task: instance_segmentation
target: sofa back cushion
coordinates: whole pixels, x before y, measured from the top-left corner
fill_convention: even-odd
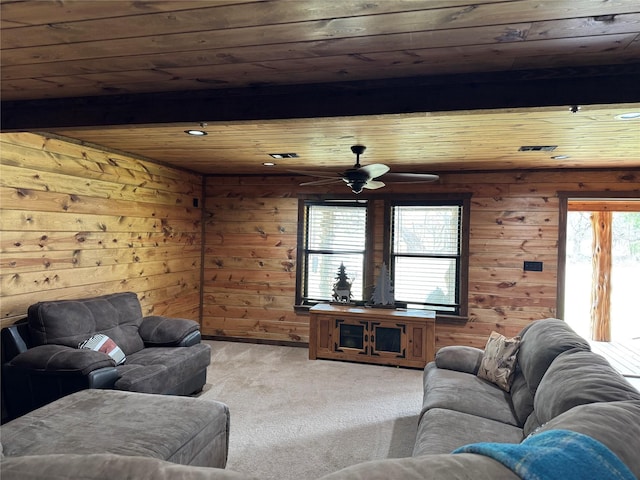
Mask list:
[[[587,341],[578,335],[562,320],[551,318],[532,322],[520,332],[521,341],[518,353],[518,363],[511,390],[511,395],[514,411],[522,426],[533,410],[533,401],[537,388],[550,365],[559,354],[568,350],[575,349],[589,351],[590,347]]]
[[[640,401],[620,401],[618,402],[599,402],[578,406],[554,418],[539,429],[536,433],[550,430],[559,429],[575,431],[589,436],[607,446],[632,472],[636,477],[640,479],[640,455],[638,455],[638,439],[640,439]]]
[[[131,292],[126,292],[84,299],[40,302],[29,307],[28,312],[28,320],[31,337],[35,345],[53,344],[64,345],[75,348],[82,342],[94,334],[101,333],[109,336],[128,356],[144,348],[144,343],[138,332],[143,317],[139,301],[136,294]]]
[[[547,371],[539,386],[534,399],[534,406],[537,419],[542,425],[578,405],[606,402],[633,400],[640,401],[640,393],[601,356],[592,352],[573,350],[563,353],[556,358]]]

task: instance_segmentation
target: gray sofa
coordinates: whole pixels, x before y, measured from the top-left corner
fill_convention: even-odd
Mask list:
[[[66,395],[87,388],[113,389],[136,392],[179,395],[186,395],[201,390],[206,381],[206,369],[210,362],[210,346],[201,342],[199,324],[192,320],[155,316],[144,316],[136,293],[126,292],[82,299],[40,302],[30,306],[26,320],[2,330],[2,383],[3,405],[7,413],[3,420],[17,417]],[[78,348],[79,344],[97,333],[108,336],[127,355],[124,363],[118,364],[108,355],[100,351]]]
[[[435,360],[424,368],[424,396],[412,458],[381,460],[356,465],[327,476],[323,480],[387,479],[391,478],[447,480],[454,479],[520,479],[513,471],[492,457],[475,453],[450,453],[461,447],[480,442],[519,444],[546,432],[561,430],[580,433],[597,440],[617,456],[636,477],[640,477],[640,393],[602,357],[590,351],[589,344],[569,328],[565,322],[557,319],[534,321],[523,329],[513,381],[509,393],[477,376],[484,350],[462,346],[444,347],[437,352]]]
[[[573,332],[562,320],[549,319],[533,322],[522,331],[517,366],[509,392],[477,376],[484,351],[469,347],[445,347],[438,352],[435,360],[424,368],[424,397],[413,455],[409,458],[387,459],[358,464],[327,475],[321,480],[356,480],[421,479],[442,480],[465,479],[497,479],[516,480],[521,477],[503,462],[486,453],[467,449],[480,444],[525,447],[554,433],[567,433],[588,439],[609,453],[614,461],[612,465],[640,478],[640,394],[600,356],[591,352],[588,343]],[[102,474],[82,478],[107,479],[106,471],[144,471],[140,478],[240,479],[249,477],[223,470],[173,466],[161,460],[125,459],[121,457],[90,456],[107,469]],[[27,472],[36,480],[54,468],[62,474],[81,471],[91,460],[85,456],[65,456],[67,463],[57,455],[6,458],[1,464],[3,479],[19,478]],[[575,462],[571,457],[544,457],[545,462],[562,468],[589,465]],[[543,448],[536,451],[556,455],[557,448]],[[599,478],[634,478],[621,476]],[[460,453],[451,453],[462,446]]]

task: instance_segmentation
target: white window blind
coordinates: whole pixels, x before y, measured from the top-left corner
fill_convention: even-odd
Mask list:
[[[333,297],[333,287],[341,264],[344,264],[347,276],[352,282],[352,300],[362,300],[363,288],[367,214],[366,204],[360,203],[348,204],[310,204],[306,206],[307,222],[305,254],[305,287],[303,295],[305,301],[330,301]]]
[[[460,205],[404,205],[393,207],[392,242],[392,268],[395,299],[413,306],[421,306],[445,312],[457,312],[459,305],[458,277],[460,265],[461,219],[462,209]]]

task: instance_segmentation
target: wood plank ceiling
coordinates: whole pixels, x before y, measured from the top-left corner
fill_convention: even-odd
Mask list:
[[[268,174],[307,169],[340,171],[355,161],[348,147],[358,143],[368,145],[362,163],[387,162],[394,171],[433,172],[530,168],[640,168],[640,119],[620,120],[619,115],[640,111],[640,31],[640,3],[636,0],[511,0],[430,0],[328,1],[324,0],[114,1],[6,1],[0,2],[2,131],[29,130],[47,132],[209,174]],[[271,153],[296,153],[298,158],[276,160],[275,168],[262,166]],[[207,136],[193,138],[183,131],[206,123]],[[554,151],[518,151],[521,146],[558,146]],[[582,109],[572,114],[569,107],[579,104]]]

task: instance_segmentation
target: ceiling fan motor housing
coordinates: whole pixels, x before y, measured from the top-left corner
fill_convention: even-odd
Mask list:
[[[354,193],[361,193],[363,189],[366,184],[371,178],[368,172],[363,170],[360,168],[353,168],[346,171],[343,179],[351,188]]]

